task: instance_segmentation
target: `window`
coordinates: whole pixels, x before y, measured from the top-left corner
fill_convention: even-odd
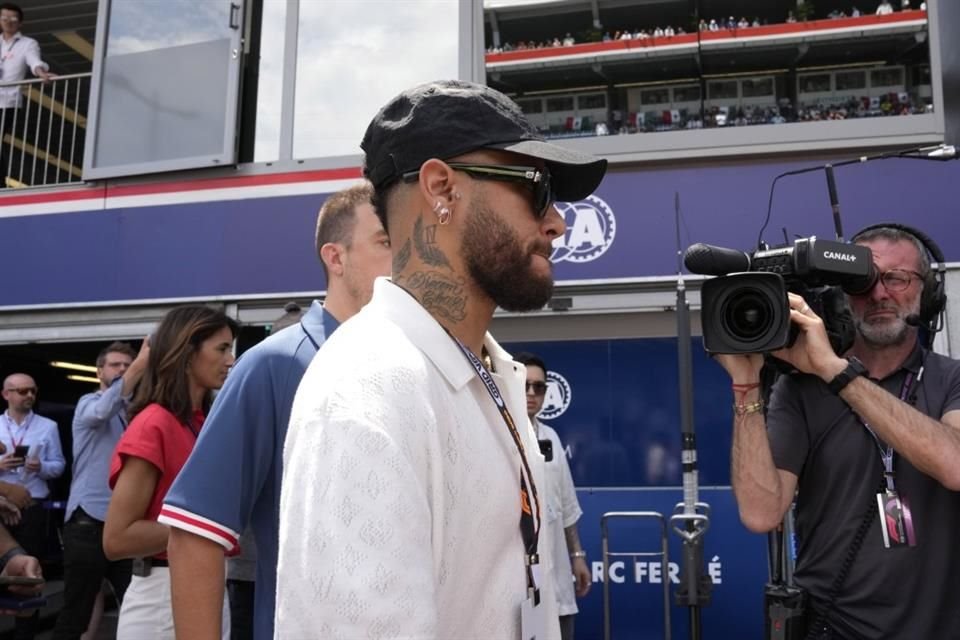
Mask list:
[[[829,92],[831,89],[831,78],[830,74],[819,74],[800,76],[799,79],[800,93],[814,93]]]
[[[224,0],[168,0],[162,3],[133,0],[105,0],[99,13],[104,29],[95,52],[88,141],[85,150],[83,179],[92,179],[224,165],[236,161],[235,138],[240,75],[240,47],[243,4]]]
[[[773,78],[765,78],[761,79],[746,79],[742,81],[742,95],[744,98],[753,97],[766,97],[774,95],[774,85]]]
[[[546,99],[546,110],[549,112],[570,112],[574,111],[574,98],[571,96],[562,96],[560,97],[554,97]]]
[[[322,0],[300,0],[293,154],[295,158],[313,158],[360,154],[359,143],[376,110],[401,91],[417,84],[440,78],[460,78],[460,3],[447,0],[419,0],[415,2],[396,2],[392,0]]]
[[[896,87],[904,85],[903,74],[903,68],[887,68],[875,70],[871,72],[871,87]]]
[[[862,71],[841,71],[836,73],[835,77],[836,87],[836,91],[848,91],[866,89],[866,74]]]
[[[641,104],[647,105],[654,104],[664,104],[670,102],[669,92],[669,88],[660,88],[656,89],[649,89],[641,92]]]
[[[526,99],[517,99],[516,102],[521,109],[526,114],[537,114],[543,112],[543,101],[539,98],[528,98]]]
[[[577,97],[578,109],[582,110],[595,109],[606,109],[606,95],[601,93],[599,94],[591,94],[581,95]]]
[[[708,97],[713,100],[720,99],[736,99],[738,96],[738,82],[735,80],[730,80],[726,81],[713,81],[708,84]]]
[[[673,90],[673,98],[674,102],[689,102],[700,101],[701,97],[700,87],[696,85],[676,87]]]
[[[261,33],[260,55],[257,92],[254,155],[254,162],[271,162],[279,159],[280,134],[280,126],[282,110],[282,90],[286,8],[287,4],[284,0],[264,0]]]

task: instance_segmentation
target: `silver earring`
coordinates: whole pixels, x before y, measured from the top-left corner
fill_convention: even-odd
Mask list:
[[[440,208],[438,216],[438,221],[440,225],[445,225],[449,223],[452,213],[450,208],[444,206]]]
[[[434,214],[435,213],[439,213],[443,205],[442,204],[439,200],[435,202],[433,209]]]

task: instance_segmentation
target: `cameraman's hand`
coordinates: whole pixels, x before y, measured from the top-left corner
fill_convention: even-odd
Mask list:
[[[729,374],[733,384],[752,384],[759,381],[760,371],[764,362],[762,354],[717,354],[713,357]]]
[[[773,352],[772,355],[789,363],[801,372],[816,375],[825,381],[829,381],[836,375],[845,369],[847,362],[835,354],[829,341],[823,321],[809,306],[801,296],[789,292],[789,300],[791,320],[799,330],[795,343],[790,347]]]

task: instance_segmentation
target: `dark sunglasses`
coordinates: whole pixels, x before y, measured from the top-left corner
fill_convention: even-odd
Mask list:
[[[453,162],[447,162],[448,166],[455,170],[463,172],[476,179],[519,183],[532,187],[534,213],[537,220],[544,219],[551,205],[557,200],[552,187],[551,178],[548,170],[533,167],[506,165],[476,164]],[[411,182],[417,179],[420,170],[405,173],[401,177],[404,182]]]
[[[10,391],[15,392],[22,396],[32,395],[36,396],[38,391],[37,387],[28,387],[24,388],[11,388],[7,390]]]
[[[528,392],[533,391],[535,395],[544,395],[547,389],[547,384],[544,382],[535,381],[537,382],[526,382],[526,391]]]

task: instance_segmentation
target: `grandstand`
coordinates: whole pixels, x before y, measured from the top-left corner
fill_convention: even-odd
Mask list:
[[[862,3],[863,14],[851,15],[852,3],[820,2],[798,22],[792,15],[797,2],[700,2],[624,3],[599,1],[594,11],[588,2],[486,4],[486,68],[489,84],[512,95],[547,136],[561,137],[646,133],[673,130],[926,114],[933,112],[927,11],[919,8],[877,16]],[[567,45],[549,33],[568,33]]]

